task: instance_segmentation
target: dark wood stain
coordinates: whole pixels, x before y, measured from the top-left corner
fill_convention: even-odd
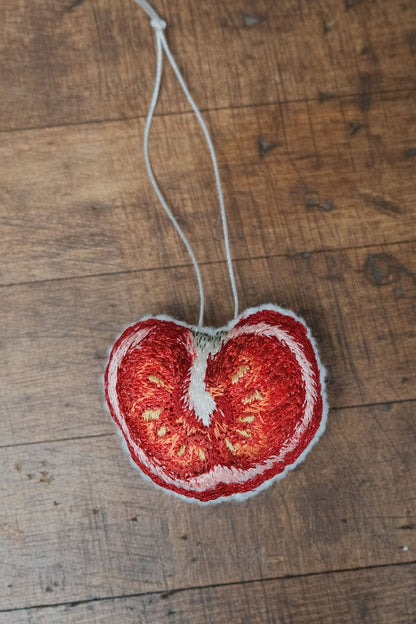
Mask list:
[[[346,10],[352,9],[353,8],[358,5],[361,4],[367,0],[344,0],[344,5]]]
[[[70,12],[74,10],[75,8],[79,6],[85,2],[85,0],[76,0],[64,8],[65,12]]]
[[[262,15],[253,15],[243,14],[242,17],[243,23],[245,27],[251,28],[258,25],[264,21],[265,17]]]
[[[351,138],[352,137],[358,132],[362,129],[363,125],[362,123],[354,121],[350,121],[348,125]]]
[[[416,29],[412,29],[406,33],[406,40],[408,44],[410,53],[414,55],[416,51]]]
[[[377,211],[393,216],[401,215],[403,211],[400,207],[387,200],[380,198],[375,198],[371,200],[373,206]]]
[[[334,99],[335,95],[333,93],[327,92],[319,92],[318,94],[320,103],[321,102],[329,101],[333,99]]]
[[[258,149],[260,157],[262,158],[268,153],[277,147],[278,143],[272,142],[266,140],[260,135],[257,140]]]
[[[410,276],[415,282],[416,276],[393,256],[384,252],[377,254],[369,254],[366,259],[363,268],[364,275],[369,282],[378,287],[394,283],[400,281],[403,276]]]
[[[323,19],[323,31],[324,35],[325,35],[331,31],[334,27],[336,22],[334,21],[336,20],[331,20]]]
[[[328,199],[322,199],[316,196],[311,196],[306,198],[305,206],[307,210],[312,210],[316,209],[320,210],[324,212],[330,212],[334,210],[334,205],[332,201]]]

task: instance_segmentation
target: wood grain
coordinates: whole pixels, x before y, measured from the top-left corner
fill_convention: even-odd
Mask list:
[[[111,344],[124,327],[146,314],[164,312],[193,324],[198,316],[196,281],[183,247],[156,201],[145,172],[141,144],[154,73],[154,41],[146,17],[132,0],[4,0],[0,5],[3,29],[0,41],[0,342],[2,359],[0,373],[0,624],[141,623],[415,624],[415,586],[416,276],[415,210],[416,186],[416,4],[408,0],[260,0],[254,3],[247,0],[155,0],[155,6],[168,21],[168,40],[211,130],[223,180],[241,308],[274,301],[303,315],[316,337],[328,372],[330,411],[327,431],[303,464],[282,481],[245,503],[201,507],[171,498],[140,478],[123,452],[104,404],[102,377]],[[197,253],[206,289],[206,325],[219,326],[229,320],[232,310],[217,203],[207,148],[171,71],[166,70],[151,139],[152,159],[161,187]]]
[[[370,110],[363,114],[352,97],[324,103],[297,103],[213,112],[209,117],[223,177],[233,257],[242,258],[407,241],[415,231],[416,158],[408,156],[416,145],[416,100],[411,93],[400,96],[374,96]],[[158,202],[147,178],[142,152],[143,120],[88,125],[4,134],[0,147],[0,222],[4,234],[0,240],[0,283],[4,284],[189,264],[185,249]],[[161,117],[154,121],[151,152],[160,184],[202,263],[224,259],[219,210],[208,151],[193,115]],[[259,137],[276,146],[262,157],[259,153]],[[351,123],[362,124],[353,134]]]
[[[414,2],[330,0],[315,2],[288,0],[279,3],[262,0],[253,5],[244,0],[230,0],[225,4],[214,1],[182,0],[172,3],[159,1],[153,3],[169,23],[168,38],[199,105],[204,109],[264,104],[269,102],[326,98],[338,95],[354,94],[364,110],[371,93],[416,88],[416,82],[413,62],[416,15]],[[145,115],[153,83],[154,55],[153,33],[143,12],[130,0],[55,1],[3,0],[1,11],[4,35],[0,47],[1,72],[0,87],[2,94],[0,116],[2,129],[64,124]],[[172,76],[168,74],[160,107],[161,112],[183,111],[189,107]]]
[[[122,329],[146,314],[166,313],[195,324],[198,313],[198,297],[193,269],[185,267],[3,287],[0,320],[4,382],[0,391],[0,437],[2,445],[107,433],[110,427],[108,415],[103,406],[102,377],[110,347]],[[236,266],[242,308],[271,301],[292,309],[304,316],[319,343],[322,357],[329,374],[329,401],[334,408],[415,398],[415,323],[416,257],[414,243],[388,246],[239,261]],[[216,326],[225,324],[233,313],[225,263],[202,266],[207,299],[206,324]]]
[[[76,622],[80,624],[109,624],[113,622],[120,624],[209,624],[253,624],[294,622],[300,624],[356,624],[361,621],[370,624],[412,624],[416,618],[416,603],[414,585],[416,566],[411,564],[394,567],[344,572],[299,578],[283,579],[163,593],[117,599],[66,605],[57,607],[28,609],[13,613],[14,624],[68,624]],[[0,624],[10,624],[10,613],[0,613]]]
[[[0,533],[2,556],[2,608],[59,603],[97,598],[321,572],[414,561],[416,545],[414,494],[416,410],[414,401],[400,404],[357,408],[332,412],[326,433],[301,466],[285,479],[242,505],[227,503],[206,507],[188,503],[167,495],[139,477],[120,448],[116,434],[94,439],[83,439],[20,446],[1,450],[0,469],[7,493],[0,514]]]

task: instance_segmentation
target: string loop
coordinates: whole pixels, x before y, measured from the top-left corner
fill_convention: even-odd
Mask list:
[[[164,52],[187,99],[195,114],[202,130],[209,150],[213,168],[220,209],[228,271],[230,280],[234,303],[234,319],[238,314],[238,297],[230,249],[227,220],[219,171],[214,147],[209,132],[198,108],[189,91],[171,52],[164,34],[166,23],[146,0],[133,0],[150,16],[150,23],[155,32],[156,42],[156,71],[153,91],[145,126],[143,145],[145,162],[150,181],[161,204],[167,215],[177,231],[191,259],[197,277],[200,300],[200,308],[198,326],[202,327],[204,315],[204,290],[199,266],[190,244],[169,207],[157,183],[150,160],[148,143],[151,125],[160,90],[163,65],[163,54]]]

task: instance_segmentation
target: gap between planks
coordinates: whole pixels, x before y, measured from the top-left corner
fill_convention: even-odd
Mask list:
[[[4,445],[0,445],[0,449],[14,448],[54,443],[52,444],[73,441],[109,437],[118,435],[117,431],[110,431],[107,433],[73,436],[48,440],[41,440],[30,442],[20,442]],[[329,407],[330,412],[337,412],[341,410],[348,410],[373,407],[378,407],[399,405],[403,404],[416,402],[416,397],[414,398],[372,403],[366,403],[354,405],[339,406]],[[377,568],[381,566],[373,566]]]
[[[0,134],[16,133],[23,132],[90,125],[94,125],[136,121],[147,118],[147,111],[146,113],[132,116],[85,120],[85,121],[28,126],[24,126],[17,128],[0,128]],[[278,107],[292,104],[313,103],[317,103],[326,104],[320,99],[319,94],[315,97],[296,99],[285,99],[267,102],[248,104],[237,106],[225,106],[202,108],[199,109],[202,115],[218,112],[237,111],[262,107]],[[412,88],[385,90],[371,91],[365,92],[370,97],[374,96],[403,95],[410,94],[416,92],[416,88]],[[152,119],[194,115],[194,111],[190,110],[155,113]],[[353,93],[331,94],[330,101],[337,101],[358,98],[360,93]]]
[[[139,269],[134,269],[119,271],[67,276],[58,278],[59,277],[38,280],[17,282],[11,282],[4,284],[0,284],[0,288],[8,288],[60,282],[120,275],[131,275],[155,271],[186,269],[193,267],[192,262],[182,264],[150,267],[146,267]],[[310,252],[306,250],[292,253],[282,253],[254,256],[248,256],[237,258],[233,257],[231,261],[235,264],[242,262],[273,259],[283,257],[289,258],[300,256],[306,252],[312,256],[318,254],[365,249],[371,250],[373,248],[379,249],[399,245],[413,245],[416,241],[416,237],[411,239],[402,241],[402,240],[385,243],[376,243],[369,245],[362,245],[338,247],[331,247],[314,250]],[[197,262],[200,267],[216,265],[226,265],[226,260],[219,261],[214,259],[213,261]]]
[[[79,605],[106,601],[133,598],[138,598],[155,595],[159,595],[162,598],[167,598],[175,594],[190,591],[201,591],[209,589],[251,585],[255,583],[272,582],[282,580],[292,580],[296,579],[349,573],[353,573],[361,571],[388,568],[393,568],[405,566],[413,566],[416,561],[410,561],[366,566],[342,569],[328,570],[321,572],[316,572],[252,579],[245,581],[238,581],[227,583],[221,583],[183,587],[160,591],[154,591],[99,597],[87,599],[46,604],[30,605],[8,609],[0,609],[0,613],[10,613],[34,609],[45,609],[66,606],[74,607]]]

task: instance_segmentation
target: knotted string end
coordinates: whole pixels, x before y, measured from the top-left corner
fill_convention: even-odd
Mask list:
[[[150,20],[150,24],[154,30],[159,31],[163,31],[166,27],[167,25],[165,21],[160,18],[153,18]]]

